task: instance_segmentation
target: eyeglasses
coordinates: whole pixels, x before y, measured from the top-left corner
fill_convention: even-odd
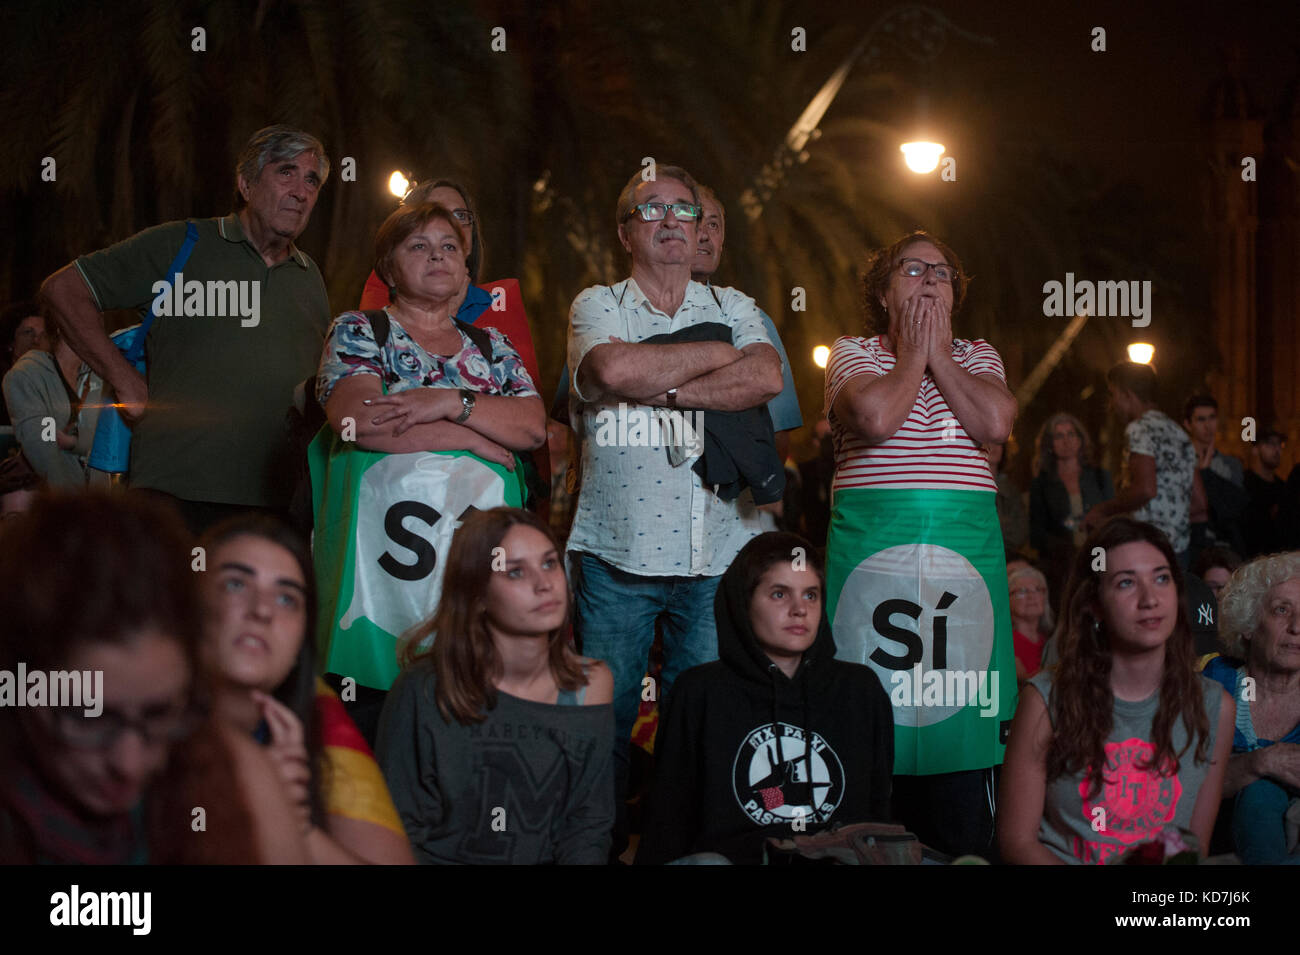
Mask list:
[[[46,711],[51,728],[56,736],[67,745],[79,749],[110,749],[127,729],[135,730],[147,744],[153,745],[177,742],[187,737],[197,725],[200,715],[193,706],[166,707],[137,719],[131,719],[118,712],[106,709],[98,716],[87,716],[82,707],[69,707],[53,708]]]
[[[1047,593],[1047,588],[1038,585],[1038,587],[1028,588],[1022,587],[1011,591],[1011,596],[1018,597],[1025,597],[1034,594],[1042,595]]]
[[[672,212],[675,218],[682,220],[697,220],[701,213],[701,206],[689,202],[681,201],[672,203],[658,202],[649,202],[634,206],[632,210],[625,216],[624,221],[631,218],[634,212],[639,212],[643,221],[648,222],[658,221],[664,219],[668,211]]]
[[[953,266],[942,263],[929,263],[917,258],[904,258],[898,265],[900,272],[907,277],[919,277],[925,275],[929,269],[933,269],[937,279],[943,282],[951,283],[959,277],[959,271]]]
[[[467,209],[461,208],[451,210],[451,213],[456,220],[462,224],[467,225],[472,225],[475,220],[474,214]]]

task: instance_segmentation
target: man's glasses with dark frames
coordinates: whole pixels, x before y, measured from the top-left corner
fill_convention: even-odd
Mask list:
[[[631,218],[634,213],[639,213],[643,221],[650,222],[663,220],[666,216],[667,212],[671,211],[676,219],[690,221],[698,219],[701,213],[701,207],[693,203],[683,201],[668,203],[655,201],[636,205],[625,217],[624,222]]]

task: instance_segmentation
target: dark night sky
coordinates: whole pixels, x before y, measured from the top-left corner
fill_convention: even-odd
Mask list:
[[[1177,200],[1193,187],[1198,155],[1199,119],[1208,87],[1223,72],[1223,48],[1234,41],[1241,45],[1241,73],[1261,106],[1274,108],[1286,83],[1297,73],[1300,44],[1300,4],[1284,2],[1231,4],[1226,2],[1134,3],[1112,0],[1074,4],[999,3],[991,0],[933,3],[963,28],[995,38],[996,47],[975,46],[955,38],[945,52],[969,71],[970,95],[984,103],[999,125],[996,147],[1010,149],[1048,136],[1120,178],[1133,178],[1163,196]],[[1092,27],[1106,28],[1106,53],[1090,50]]]

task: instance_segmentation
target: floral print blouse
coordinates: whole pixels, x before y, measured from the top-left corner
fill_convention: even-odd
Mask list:
[[[515,397],[538,396],[538,392],[519,355],[503,333],[487,325],[478,326],[490,337],[495,362],[490,363],[461,330],[462,348],[455,356],[431,355],[407,333],[398,320],[390,315],[390,332],[381,354],[369,320],[362,312],[349,311],[335,319],[326,340],[317,378],[318,399],[323,407],[339,382],[352,375],[367,374],[380,377],[388,394],[418,387],[441,387]]]

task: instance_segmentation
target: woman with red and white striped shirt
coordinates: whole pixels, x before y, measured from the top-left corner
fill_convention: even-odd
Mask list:
[[[989,853],[993,839],[992,768],[1002,762],[1006,728],[1013,714],[1016,686],[1002,539],[995,506],[996,486],[981,444],[1007,440],[1016,411],[999,354],[988,342],[953,339],[950,317],[960,306],[967,288],[958,258],[943,242],[919,231],[869,255],[864,283],[867,320],[879,333],[869,338],[845,336],[836,341],[827,366],[826,406],[836,453],[827,554],[827,594],[840,657],[873,666],[893,701],[896,732],[895,813],[926,842],[952,853]]]

